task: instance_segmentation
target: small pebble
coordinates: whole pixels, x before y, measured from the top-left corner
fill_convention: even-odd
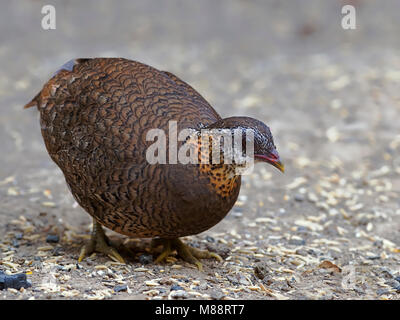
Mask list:
[[[267,263],[263,261],[256,263],[255,267],[254,268],[254,272],[257,277],[262,280],[269,274],[271,273],[271,270]]]
[[[306,243],[304,239],[290,239],[288,243],[291,245],[295,245],[299,246],[301,245],[305,245]]]
[[[209,293],[211,299],[217,300],[221,300],[221,299],[226,296],[225,295],[225,294],[221,292],[223,291],[218,291],[214,290]]]
[[[296,252],[296,254],[304,256],[307,256],[308,254],[307,250],[303,249],[297,249]]]
[[[172,285],[170,290],[172,291],[177,290],[183,290],[185,289],[178,285]]]
[[[296,229],[297,232],[302,233],[307,233],[308,231],[308,229],[306,227],[302,226],[297,226]]]
[[[309,255],[313,255],[311,256],[317,257],[322,254],[321,252],[319,253],[312,249],[308,249],[307,252]]]
[[[381,273],[383,278],[392,280],[394,276],[393,276],[392,272],[389,268],[385,267],[381,267],[383,268],[380,268]],[[394,280],[399,281],[400,283],[400,281],[395,278]],[[400,280],[400,277],[399,278]]]
[[[19,290],[22,288],[27,288],[32,286],[31,282],[27,279],[27,277],[25,273],[16,274],[12,275],[7,275],[2,271],[0,271],[0,290],[8,289],[10,288],[14,289]]]
[[[60,256],[64,254],[64,249],[62,247],[58,246],[54,248],[52,252],[52,255],[55,256]]]
[[[59,241],[59,236],[57,235],[47,235],[46,240],[47,243],[58,243]]]
[[[149,264],[153,262],[153,256],[151,255],[143,254],[139,256],[139,262],[142,264]]]
[[[205,238],[207,242],[211,243],[215,243],[215,239],[214,238],[210,236],[206,236],[206,238]]]
[[[232,284],[236,286],[239,285],[238,279],[231,275],[227,275],[226,277],[228,281],[230,281]]]
[[[294,199],[299,202],[301,202],[305,200],[305,197],[303,195],[299,194],[295,194]]]
[[[23,237],[23,233],[18,233],[15,235],[15,239],[17,240],[21,240]]]
[[[236,208],[236,210],[232,210],[234,211],[230,214],[234,217],[237,218],[239,218],[243,216],[243,214],[240,210],[239,212]]]
[[[127,290],[127,285],[125,284],[123,285],[118,285],[114,287],[114,292],[126,292]]]
[[[397,290],[399,290],[400,288],[400,282],[396,280],[390,280],[386,282],[386,284]]]
[[[383,244],[383,241],[381,240],[376,240],[378,241],[374,241],[373,244],[375,246],[378,248],[382,248]]]
[[[174,290],[173,292],[172,290],[169,296],[174,299],[184,299],[188,298],[188,293],[186,291],[182,290]]]
[[[377,291],[377,295],[381,296],[380,295],[388,294],[390,292],[386,289],[378,289]]]

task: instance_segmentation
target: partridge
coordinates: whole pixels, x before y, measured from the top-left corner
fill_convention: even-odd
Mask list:
[[[172,137],[170,124],[174,124],[177,134],[187,128],[192,134],[186,139],[177,142],[176,153],[183,146],[193,146],[200,141],[200,132],[229,132],[234,138],[234,133],[243,133],[241,155],[248,157],[244,149],[249,140],[249,131],[254,135],[253,159],[271,164],[283,172],[284,168],[276,149],[270,129],[261,121],[247,117],[233,117],[222,119],[206,100],[189,85],[170,72],[161,71],[142,63],[121,58],[92,58],[71,60],[61,67],[25,108],[36,106],[40,113],[41,130],[46,148],[51,158],[63,172],[67,184],[76,201],[93,217],[93,230],[90,242],[82,248],[79,261],[96,250],[121,262],[125,262],[116,249],[110,246],[102,226],[130,237],[139,238],[156,238],[156,244],[164,244],[164,249],[155,262],[161,262],[175,250],[181,258],[201,268],[200,258],[222,258],[217,254],[185,245],[179,238],[200,233],[214,226],[226,216],[237,199],[241,184],[240,168],[244,165],[236,160],[221,162],[228,159],[221,144],[216,146],[221,155],[219,161],[210,161],[212,133],[204,141],[210,142],[208,148],[197,148],[197,162],[182,163],[177,159],[168,157],[172,150],[169,142],[160,145],[165,147],[153,154],[154,158],[166,159],[166,164],[149,160],[149,149],[157,139],[149,139],[149,133],[154,129],[163,131],[167,140]],[[162,157],[161,151],[166,151],[166,157]]]

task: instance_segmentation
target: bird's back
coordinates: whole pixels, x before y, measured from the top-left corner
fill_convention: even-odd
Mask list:
[[[57,140],[57,143],[48,143],[50,155],[63,148],[62,140],[70,144],[72,140],[76,140],[76,147],[85,151],[96,145],[93,136],[103,139],[102,143],[105,148],[119,149],[119,157],[129,156],[121,153],[123,149],[130,152],[141,148],[148,130],[153,128],[162,129],[168,134],[168,125],[170,121],[177,121],[178,129],[189,128],[199,129],[221,119],[213,108],[194,89],[171,73],[160,71],[150,66],[138,62],[120,58],[95,58],[93,59],[78,59],[64,65],[45,85],[42,91],[27,106],[37,105],[41,113],[43,134],[50,130],[51,135],[45,140]]]

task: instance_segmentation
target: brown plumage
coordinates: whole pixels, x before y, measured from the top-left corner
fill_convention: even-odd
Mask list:
[[[44,86],[42,90],[26,107],[36,106],[40,112],[41,130],[49,155],[60,168],[75,199],[97,222],[117,232],[132,237],[159,237],[165,239],[173,239],[202,232],[217,224],[230,210],[238,197],[241,181],[240,175],[231,174],[234,165],[168,164],[149,164],[146,158],[146,151],[153,141],[146,141],[146,135],[150,129],[156,128],[164,130],[168,139],[169,121],[177,121],[177,131],[188,128],[198,131],[205,128],[253,128],[255,133],[255,154],[281,169],[270,131],[261,121],[245,117],[222,118],[194,89],[171,73],[161,71],[141,63],[120,58],[75,59],[64,65]],[[97,249],[95,241],[84,254]],[[191,248],[190,252],[195,256],[185,260],[198,261]],[[178,142],[179,147],[185,142]]]

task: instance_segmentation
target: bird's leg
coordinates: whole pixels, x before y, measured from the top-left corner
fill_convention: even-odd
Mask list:
[[[164,260],[175,250],[176,250],[179,256],[185,261],[196,265],[199,270],[202,271],[202,263],[197,259],[205,259],[214,258],[220,261],[224,261],[218,254],[204,250],[200,250],[189,246],[184,244],[178,237],[174,239],[154,239],[152,245],[157,246],[161,244],[164,246],[162,253],[159,255],[155,261],[156,264]]]
[[[93,227],[90,241],[81,249],[80,255],[77,262],[80,262],[87,256],[95,252],[99,252],[108,255],[112,259],[121,263],[125,263],[124,259],[120,255],[117,250],[109,245],[109,241],[103,230],[102,226],[93,218]]]
[[[171,243],[170,239],[154,239],[152,242],[152,246],[155,247],[162,244],[163,246],[163,250],[161,254],[156,258],[155,263],[159,263],[166,259],[166,258],[172,254],[173,250],[171,250]]]

